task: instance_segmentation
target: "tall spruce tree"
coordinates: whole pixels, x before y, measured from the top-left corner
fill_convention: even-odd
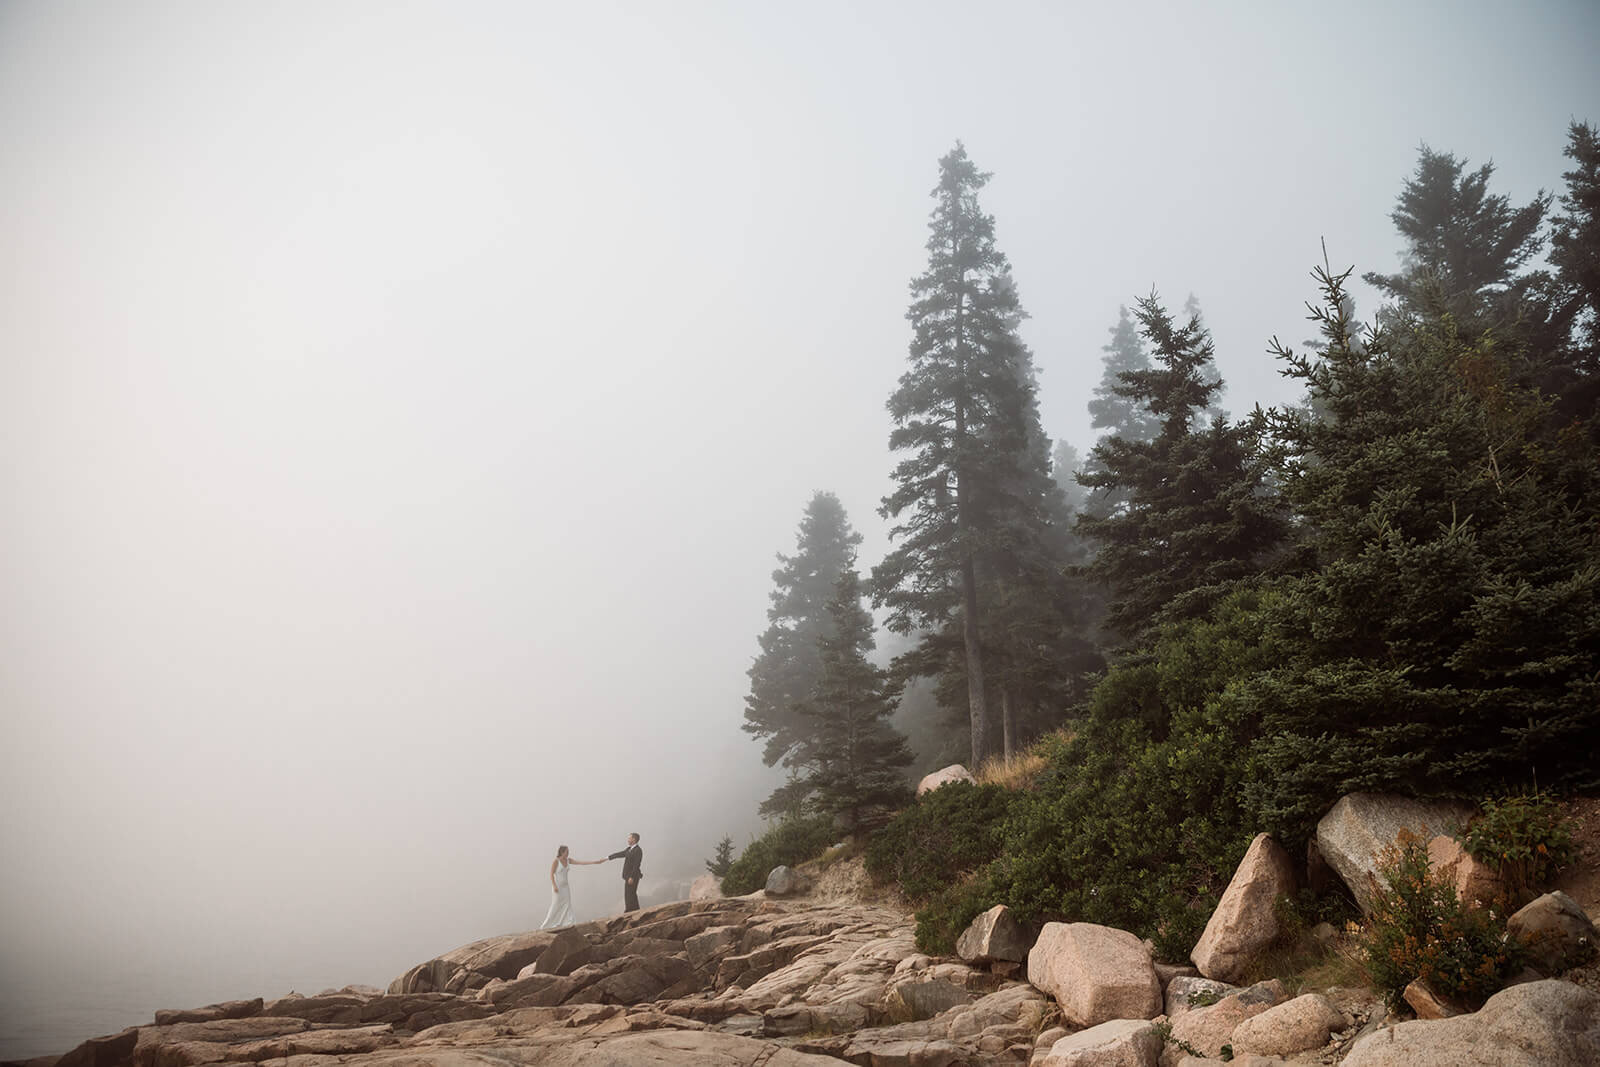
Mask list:
[[[1532,279],[1518,273],[1542,248],[1540,227],[1551,198],[1542,192],[1526,205],[1514,207],[1507,196],[1487,191],[1494,168],[1490,163],[1468,173],[1466,160],[1422,146],[1415,174],[1405,183],[1391,218],[1406,243],[1403,272],[1391,275],[1369,272],[1363,279],[1394,298],[1400,312],[1436,321],[1447,315],[1471,332],[1514,322],[1521,316]]]
[[[1600,430],[1600,422],[1589,418],[1600,406],[1600,138],[1589,124],[1574,122],[1569,129],[1569,140],[1565,153],[1574,164],[1563,176],[1567,185],[1559,200],[1560,212],[1552,219],[1549,262],[1554,274],[1542,278],[1548,315],[1545,359],[1533,352],[1534,361],[1541,364],[1537,380],[1543,389],[1559,396],[1554,411],[1558,421],[1590,420],[1591,431]]]
[[[1159,422],[1144,404],[1128,396],[1123,390],[1123,374],[1148,371],[1151,363],[1136,322],[1125,305],[1119,307],[1118,323],[1109,329],[1111,340],[1101,348],[1104,353],[1102,375],[1088,404],[1092,426],[1105,432],[1102,436],[1114,436],[1130,442],[1146,442],[1154,439],[1160,429]]]
[[[810,736],[806,749],[810,767],[806,781],[812,796],[811,805],[819,812],[840,816],[852,831],[859,828],[871,810],[887,810],[903,802],[910,794],[904,770],[914,760],[905,738],[890,723],[896,695],[884,671],[866,659],[874,644],[872,619],[861,603],[861,582],[854,568],[848,566],[839,578],[827,607],[830,625],[818,643],[822,671],[810,698],[801,706]]]
[[[1120,490],[1128,498],[1120,513],[1082,516],[1077,528],[1095,541],[1097,550],[1089,572],[1110,589],[1109,625],[1133,646],[1162,621],[1199,615],[1233,582],[1257,573],[1286,535],[1287,521],[1265,487],[1250,428],[1219,419],[1197,430],[1195,414],[1203,412],[1222,383],[1215,372],[1212,341],[1197,317],[1178,327],[1154,294],[1138,301],[1138,319],[1155,355],[1153,369],[1123,372],[1116,392],[1160,421],[1158,434],[1149,441],[1106,438],[1094,449],[1099,468],[1083,478],[1092,488]]]
[[[840,574],[850,565],[861,534],[853,531],[841,503],[832,492],[817,492],[806,506],[797,535],[797,550],[793,556],[778,555],[780,565],[774,572],[767,628],[759,637],[760,652],[748,672],[752,684],[746,699],[744,731],[764,740],[763,760],[768,767],[782,762],[792,771],[790,784],[779,788],[762,808],[771,815],[792,812],[803,803],[806,791],[798,768],[806,762],[802,751],[809,739],[809,725],[797,707],[811,696],[823,672],[819,643],[829,624],[827,608]]]
[[[1467,334],[1448,318],[1368,333],[1357,345],[1341,276],[1318,270],[1325,301],[1312,311],[1324,334],[1318,348],[1304,355],[1276,345],[1290,375],[1306,384],[1312,404],[1275,415],[1285,492],[1313,540],[1314,566],[1283,586],[1270,630],[1279,636],[1279,666],[1238,686],[1236,697],[1262,723],[1253,803],[1274,829],[1300,837],[1337,796],[1357,789],[1471,796],[1528,786],[1593,788],[1600,780],[1593,754],[1600,742],[1600,525],[1600,471],[1592,438],[1547,419],[1547,398],[1515,381],[1513,355],[1490,334]]]
[[[899,674],[958,671],[964,683],[972,763],[981,763],[990,750],[992,726],[986,659],[982,569],[996,582],[1032,572],[1048,538],[1041,532],[1051,519],[1048,443],[1038,425],[1032,357],[1016,332],[1023,313],[1005,256],[994,245],[994,219],[979,208],[978,194],[990,177],[977,169],[960,143],[942,159],[930,225],[928,270],[912,281],[910,366],[887,405],[895,423],[890,450],[907,454],[894,469],[896,487],[879,511],[896,522],[890,532],[897,545],[873,571],[874,602],[888,608],[888,625],[893,632],[919,634],[919,646],[897,660]],[[987,639],[1006,645],[1010,626],[990,625]],[[959,634],[959,668],[950,656]]]

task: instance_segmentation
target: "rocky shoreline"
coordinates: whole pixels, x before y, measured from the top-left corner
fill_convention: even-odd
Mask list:
[[[1600,994],[1561,978],[1577,951],[1592,958],[1596,927],[1563,892],[1545,894],[1511,919],[1543,955],[1544,974],[1529,972],[1474,1013],[1440,1000],[1416,982],[1405,998],[1419,1018],[1399,1022],[1368,988],[1299,989],[1276,979],[1248,984],[1251,959],[1276,936],[1273,902],[1293,885],[1295,864],[1264,834],[1253,843],[1194,952],[1194,966],[1157,964],[1148,943],[1122,930],[1086,923],[1050,923],[1030,938],[1001,905],[984,914],[959,938],[956,957],[932,958],[917,951],[911,914],[862,890],[860,860],[834,865],[818,884],[779,867],[765,891],[731,899],[710,893],[563,930],[517,933],[475,942],[412,967],[383,990],[364,986],[158,1012],[151,1023],[85,1042],[66,1054],[18,1062],[35,1067],[165,1067],[233,1063],[302,1067],[333,1065],[710,1064],[732,1067],[781,1067],[842,1062],[879,1067],[1027,1064],[1031,1067],[1191,1067],[1227,1061],[1254,1066],[1342,1063],[1352,1067],[1477,1063],[1555,1067],[1600,1063]],[[1395,825],[1440,818],[1414,802],[1358,794],[1341,802],[1319,828],[1318,844],[1329,869],[1348,882],[1363,880]],[[1483,874],[1451,856],[1464,886]]]

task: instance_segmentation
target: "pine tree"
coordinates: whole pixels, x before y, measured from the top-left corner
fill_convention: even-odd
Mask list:
[[[828,606],[830,625],[819,646],[822,672],[811,698],[802,706],[812,737],[807,749],[811,769],[807,779],[816,811],[842,817],[853,831],[873,809],[889,809],[905,800],[909,791],[903,770],[914,760],[904,738],[888,721],[895,708],[895,695],[884,672],[866,658],[874,646],[872,619],[861,603],[861,582],[852,566],[841,573]]]
[[[1302,355],[1277,345],[1291,375],[1305,383],[1314,403],[1275,416],[1286,494],[1313,538],[1314,566],[1286,584],[1270,629],[1278,636],[1280,665],[1240,686],[1236,695],[1263,723],[1254,803],[1274,828],[1302,834],[1336,796],[1354,789],[1468,796],[1532,785],[1584,788],[1598,783],[1593,753],[1600,742],[1600,549],[1595,536],[1600,468],[1592,441],[1549,420],[1544,397],[1515,381],[1513,356],[1489,334],[1466,334],[1448,319],[1357,337],[1344,298],[1345,275],[1320,270],[1324,304],[1313,312],[1324,334],[1318,350]]]
[[[1138,318],[1156,356],[1154,369],[1123,372],[1117,393],[1159,421],[1159,433],[1147,442],[1114,437],[1103,440],[1094,450],[1099,469],[1083,478],[1094,489],[1116,489],[1126,494],[1125,508],[1109,516],[1084,515],[1077,528],[1095,541],[1098,550],[1088,570],[1111,591],[1107,622],[1130,643],[1136,643],[1161,621],[1200,614],[1235,581],[1256,574],[1285,536],[1288,524],[1264,486],[1249,427],[1219,420],[1197,431],[1195,414],[1203,412],[1222,383],[1215,373],[1210,336],[1196,317],[1178,328],[1154,294],[1138,302]]]
[[[1472,332],[1517,321],[1528,293],[1528,278],[1519,278],[1519,271],[1541,248],[1540,226],[1551,199],[1542,191],[1523,207],[1513,207],[1506,195],[1487,192],[1494,165],[1487,164],[1468,174],[1465,160],[1422,146],[1415,174],[1406,182],[1391,218],[1407,244],[1403,272],[1389,276],[1369,271],[1363,279],[1393,297],[1402,312],[1434,321],[1449,314],[1459,326]]]
[[[797,552],[792,556],[778,555],[780,566],[774,572],[767,630],[759,637],[760,652],[748,672],[752,684],[746,700],[744,731],[765,740],[763,759],[768,767],[782,762],[794,772],[799,750],[807,740],[808,726],[796,707],[810,697],[821,675],[819,643],[827,625],[827,605],[838,577],[849,564],[861,535],[853,531],[836,495],[818,491],[805,508],[797,536]],[[777,789],[762,810],[781,813],[798,809],[806,792],[797,773],[792,773],[790,784]]]
[[[1217,418],[1227,419],[1229,413],[1220,406],[1220,395],[1225,389],[1225,383],[1213,362],[1204,373],[1207,384],[1214,384],[1216,389],[1209,398],[1205,408],[1194,415],[1193,428],[1197,431],[1202,430]],[[1183,315],[1186,320],[1204,324],[1203,313],[1197,296],[1191,292],[1186,298],[1183,309]]]
[[[1052,456],[1051,476],[1061,490],[1068,516],[1074,517],[1083,510],[1088,498],[1087,490],[1078,480],[1077,475],[1084,465],[1077,449],[1065,439],[1057,440]]]
[[[1135,320],[1125,305],[1119,307],[1118,324],[1110,328],[1111,340],[1101,349],[1104,353],[1102,376],[1088,404],[1092,427],[1106,431],[1102,436],[1114,436],[1130,442],[1146,442],[1154,439],[1159,431],[1159,424],[1145,406],[1123,393],[1123,374],[1148,371],[1151,365]]]
[[[1555,268],[1566,298],[1563,317],[1574,325],[1576,348],[1582,353],[1577,362],[1582,371],[1591,375],[1600,373],[1600,138],[1589,124],[1573,122],[1569,129],[1569,141],[1564,154],[1573,161],[1573,168],[1562,175],[1568,186],[1559,201],[1562,211],[1552,221],[1550,264]]]
[[[1039,494],[1048,485],[1048,446],[1038,428],[1031,357],[1015,331],[1023,314],[1005,256],[995,247],[993,218],[980,210],[977,195],[990,176],[977,170],[960,144],[943,158],[930,225],[928,270],[912,281],[910,366],[887,405],[896,425],[890,437],[891,451],[910,453],[895,468],[896,491],[884,499],[880,513],[897,521],[890,534],[899,544],[873,571],[874,601],[889,609],[888,626],[897,633],[919,633],[935,643],[953,629],[960,633],[972,762],[981,762],[988,753],[991,726],[980,599],[979,556],[986,551],[1016,548],[1032,528],[1048,521]],[[912,657],[927,666],[932,656]]]
[[[733,842],[730,835],[724,835],[716,847],[715,858],[704,861],[707,871],[718,878],[722,878],[726,876],[734,861],[733,850]]]
[[[1544,334],[1534,340],[1537,385],[1546,392],[1558,394],[1554,415],[1559,422],[1589,421],[1591,434],[1600,433],[1600,421],[1592,418],[1600,405],[1600,138],[1588,124],[1572,123],[1565,153],[1574,166],[1563,175],[1567,187],[1559,199],[1561,211],[1552,220],[1549,262],[1554,274],[1540,276],[1546,318]]]

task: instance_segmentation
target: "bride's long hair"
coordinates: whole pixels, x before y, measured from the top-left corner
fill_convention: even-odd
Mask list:
[[[558,860],[568,854],[569,849],[567,845],[564,844],[559,846],[556,856]]]

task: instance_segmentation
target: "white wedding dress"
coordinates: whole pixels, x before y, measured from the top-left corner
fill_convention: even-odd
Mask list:
[[[554,929],[573,925],[574,920],[569,883],[569,865],[558,861],[553,875],[556,889],[549,911],[539,929]]]

